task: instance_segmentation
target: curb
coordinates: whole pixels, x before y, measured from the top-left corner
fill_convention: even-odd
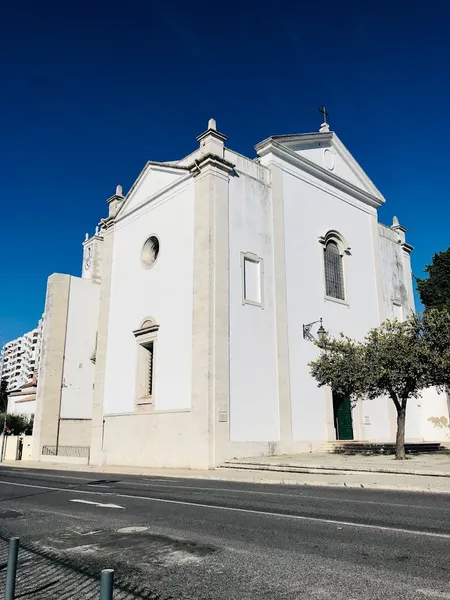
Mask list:
[[[234,476],[225,478],[219,475],[220,469],[214,470],[218,475],[210,475],[179,473],[150,473],[137,470],[133,473],[129,473],[115,470],[112,465],[110,470],[97,471],[89,468],[77,469],[77,473],[92,473],[116,475],[151,477],[161,478],[211,481],[234,482],[263,485],[288,485],[298,487],[315,487],[387,491],[429,493],[435,494],[450,495],[450,489],[440,489],[430,486],[417,486],[405,484],[392,485],[381,483],[371,482],[367,484],[352,482],[307,481],[290,478],[276,479],[264,478],[256,476],[246,476],[238,474]],[[61,469],[61,463],[47,463],[43,466],[29,465],[24,464],[17,466],[10,462],[0,464],[0,471],[2,466],[11,468],[39,470],[72,471],[68,469]],[[345,474],[341,471],[332,473],[336,475]],[[241,471],[253,472],[249,467]],[[231,471],[231,466],[226,468]]]
[[[267,464],[247,462],[243,463],[226,463],[220,466],[221,469],[228,469],[251,470],[298,473],[313,474],[333,474],[340,473],[344,474],[375,473],[393,475],[424,476],[438,478],[450,478],[450,473],[439,471],[432,472],[417,470],[408,470],[381,468],[373,468],[371,467],[361,468],[326,466],[314,466],[316,467],[288,464]]]

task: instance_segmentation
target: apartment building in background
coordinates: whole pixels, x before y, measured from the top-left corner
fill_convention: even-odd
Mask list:
[[[24,385],[31,380],[38,371],[41,353],[42,339],[42,331],[43,319],[41,318],[36,328],[29,332],[5,344],[1,350],[0,367],[1,378],[8,382],[8,391],[18,390]]]

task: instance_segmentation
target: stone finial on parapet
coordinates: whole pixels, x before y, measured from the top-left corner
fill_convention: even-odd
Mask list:
[[[406,233],[407,229],[399,223],[398,217],[394,216],[392,226],[391,224],[391,229],[397,233],[399,237],[398,243],[402,245],[405,251],[409,253],[413,250],[412,246],[406,242]]]
[[[109,198],[105,201],[109,204],[109,217],[115,217],[117,214],[122,204],[124,199],[122,187],[121,185],[117,185],[115,194]]]
[[[216,119],[211,118],[208,122],[208,129],[197,138],[200,144],[200,149],[204,155],[210,154],[218,156],[223,159],[224,155],[224,143],[228,137],[218,131],[217,130]]]

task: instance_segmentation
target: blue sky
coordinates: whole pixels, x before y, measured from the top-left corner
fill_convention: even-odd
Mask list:
[[[447,0],[426,2],[307,2],[289,1],[267,4],[251,1],[222,3],[137,0],[118,1],[3,0],[0,7],[1,95],[1,198],[0,240],[2,247],[0,290],[0,344],[34,327],[43,310],[47,276],[54,272],[81,274],[81,242],[107,210],[104,200],[113,193],[118,182],[128,189],[148,159],[169,160],[184,156],[196,147],[195,137],[205,129],[208,118],[215,117],[231,148],[254,157],[253,145],[271,134],[317,131],[320,124],[319,106],[325,102],[330,113],[330,124],[388,200],[379,218],[389,224],[394,213],[408,229],[407,240],[414,245],[413,270],[418,275],[434,253],[450,245],[450,171],[448,99],[450,95],[450,4]]]

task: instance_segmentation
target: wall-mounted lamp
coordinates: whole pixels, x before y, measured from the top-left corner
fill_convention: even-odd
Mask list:
[[[313,342],[318,341],[311,332],[312,327],[316,324],[321,323],[317,331],[317,335],[319,340],[322,336],[326,335],[326,331],[323,326],[322,317],[320,319],[309,324],[303,325],[303,338],[309,341]]]

